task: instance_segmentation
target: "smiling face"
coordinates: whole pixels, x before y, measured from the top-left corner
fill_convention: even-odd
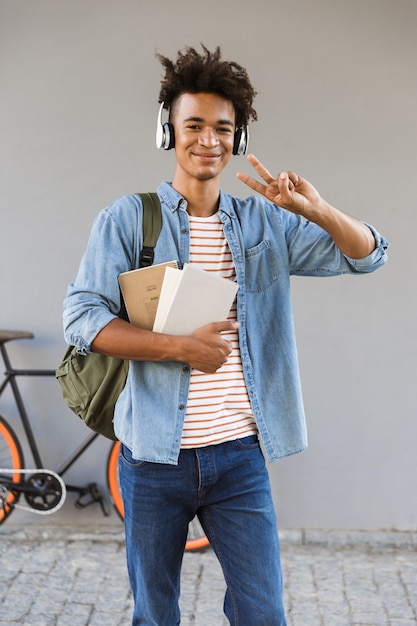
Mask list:
[[[173,184],[177,189],[185,186],[193,181],[219,181],[220,174],[229,161],[232,154],[235,128],[235,112],[232,102],[216,94],[208,93],[184,93],[178,98],[171,113],[171,122],[174,127],[175,138],[176,168]]]

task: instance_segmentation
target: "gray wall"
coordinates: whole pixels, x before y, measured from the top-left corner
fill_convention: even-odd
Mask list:
[[[416,345],[414,322],[416,302],[413,245],[417,220],[413,193],[416,168],[416,111],[417,5],[413,0],[287,1],[213,0],[209,3],[124,0],[0,0],[1,194],[0,266],[1,308],[0,327],[33,330],[36,340],[11,346],[16,365],[56,367],[64,348],[61,327],[61,308],[67,285],[73,279],[95,214],[110,201],[128,192],[154,190],[161,179],[172,176],[174,156],[154,149],[154,131],[161,69],[153,53],[174,54],[186,45],[222,45],[224,56],[245,65],[259,93],[256,103],[260,121],[251,127],[251,149],[271,170],[294,169],[313,182],[328,201],[376,225],[392,243],[389,264],[375,275],[357,278],[293,280],[293,294],[301,368],[309,428],[309,451],[269,466],[281,525],[287,527],[380,528],[415,529],[417,525],[416,418],[414,405]],[[53,380],[23,381],[36,423],[36,433],[44,438],[42,451],[52,467],[84,434],[84,426],[61,404],[59,392]],[[86,474],[104,484],[102,464],[108,445],[103,441],[73,472],[74,479]],[[230,192],[245,196],[249,191],[234,177],[237,169],[251,170],[242,156],[231,163],[222,184]],[[12,401],[2,397],[1,413],[12,414]]]

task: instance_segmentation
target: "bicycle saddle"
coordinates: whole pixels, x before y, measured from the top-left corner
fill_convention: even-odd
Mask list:
[[[2,344],[10,340],[17,339],[21,339],[25,338],[29,339],[34,337],[33,333],[25,331],[0,330],[0,344]]]

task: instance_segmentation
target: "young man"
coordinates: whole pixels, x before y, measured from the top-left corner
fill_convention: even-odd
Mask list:
[[[84,352],[91,350],[131,360],[128,381],[116,407],[114,425],[121,444],[120,477],[124,502],[128,569],[135,602],[133,625],[173,626],[180,623],[178,604],[181,563],[189,521],[197,514],[223,569],[227,587],[224,609],[230,624],[245,626],[285,626],[277,525],[260,440],[270,462],[306,448],[306,433],[291,312],[289,275],[332,275],[371,272],[385,263],[387,243],[374,229],[329,205],[310,183],[294,172],[283,172],[274,178],[254,156],[247,156],[263,183],[241,173],[238,178],[260,194],[241,201],[220,190],[220,175],[234,153],[244,152],[247,146],[247,124],[257,116],[252,104],[255,92],[243,67],[221,60],[219,47],[212,54],[204,46],[202,54],[189,47],[173,62],[160,55],[165,71],[159,100],[169,111],[169,124],[158,123],[158,145],[175,148],[176,164],[172,183],[163,182],[158,189],[164,221],[155,250],[155,264],[176,259],[181,267],[188,261],[239,283],[238,296],[227,320],[214,322],[187,336],[169,336],[134,327],[117,316],[121,304],[117,275],[136,267],[141,246],[142,210],[138,196],[125,196],[102,211],[96,221],[75,282],[70,286],[65,303],[64,321],[66,341]]]

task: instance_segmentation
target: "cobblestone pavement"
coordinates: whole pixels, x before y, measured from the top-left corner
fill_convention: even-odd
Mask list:
[[[88,527],[45,525],[15,526],[6,524],[0,528],[0,625],[53,626],[129,626],[132,607],[125,565],[124,538],[120,526]],[[281,538],[288,626],[410,626],[417,623],[417,533],[363,533],[282,531]],[[224,584],[217,560],[210,549],[201,553],[186,553],[184,560],[181,602],[182,626],[227,626],[222,611]]]

